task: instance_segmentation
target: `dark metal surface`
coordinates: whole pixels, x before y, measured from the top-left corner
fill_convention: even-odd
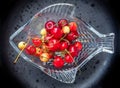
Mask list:
[[[114,21],[114,20],[111,16],[110,12],[109,11],[104,5],[104,4],[95,0],[51,0],[29,0],[27,1],[21,1],[17,2],[13,9],[11,11],[4,25],[3,30],[5,31],[2,39],[2,41],[4,37],[4,41],[3,44],[4,50],[2,50],[4,55],[4,59],[3,61],[9,70],[13,75],[13,76],[19,80],[19,82],[23,84],[25,88],[85,88],[92,87],[98,83],[104,76],[107,71],[108,71],[108,67],[111,65],[115,55],[114,54],[112,55],[105,53],[101,53],[93,58],[90,62],[85,65],[81,70],[82,71],[81,74],[78,73],[74,84],[64,84],[57,81],[48,76],[42,72],[37,68],[28,63],[22,58],[20,58],[16,65],[13,64],[13,60],[14,60],[17,54],[14,50],[10,45],[8,41],[9,40],[9,36],[14,32],[21,26],[27,22],[34,14],[43,8],[51,4],[62,2],[65,2],[75,4],[76,8],[77,7],[76,11],[76,15],[79,17],[80,17],[90,24],[97,30],[102,33],[107,33],[114,32],[117,36],[116,27]]]

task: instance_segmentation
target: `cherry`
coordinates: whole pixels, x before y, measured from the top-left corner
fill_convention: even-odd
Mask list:
[[[66,39],[69,39],[67,40],[71,41],[75,40],[78,36],[75,32],[69,32],[71,33],[67,34]]]
[[[25,48],[27,44],[23,41],[22,41],[18,43],[18,48],[21,50]]]
[[[72,57],[74,57],[78,55],[78,51],[76,47],[74,45],[70,45],[70,48],[69,46],[68,50]]]
[[[65,62],[67,63],[71,63],[75,60],[68,54],[66,54],[64,58]]]
[[[60,42],[58,41],[54,46],[55,50],[58,51],[60,50]]]
[[[63,34],[62,30],[58,27],[54,27],[53,30],[52,28],[50,33],[53,35],[54,38],[59,39],[61,38]]]
[[[27,54],[32,55],[34,55],[36,52],[36,48],[32,45],[28,45],[25,50]]]
[[[77,31],[77,26],[76,22],[70,22],[69,25],[70,31],[73,32]]]
[[[60,50],[64,50],[68,48],[68,42],[64,41],[66,42],[61,42],[59,48],[60,46]]]
[[[34,38],[32,38],[32,43],[37,47],[38,47],[42,44],[42,40],[40,38],[36,37]]]
[[[42,53],[43,51],[43,50],[37,47],[36,46],[36,51],[35,56],[39,57]]]
[[[52,38],[52,39],[49,40],[48,44],[48,48],[49,50],[54,52],[55,51],[59,50],[58,47],[59,49],[59,44],[60,44],[57,39]]]
[[[50,20],[45,23],[45,27],[47,32],[51,32],[49,31],[55,27],[55,22],[51,20]]]
[[[70,29],[69,26],[64,26],[62,29],[63,33],[66,34],[70,33]]]
[[[79,35],[77,31],[72,32],[78,37]]]
[[[58,68],[62,68],[64,66],[64,62],[61,56],[55,56],[54,59],[53,63],[54,67]]]
[[[49,54],[47,53],[42,53],[40,56],[40,60],[43,62],[48,62],[50,58]]]
[[[44,28],[42,29],[41,29],[40,33],[42,36],[46,36],[47,32],[45,28]]]
[[[82,43],[78,41],[77,40],[74,44],[74,45],[78,50],[79,52],[82,48]]]
[[[60,19],[58,22],[58,26],[61,28],[68,25],[68,21],[65,19]]]

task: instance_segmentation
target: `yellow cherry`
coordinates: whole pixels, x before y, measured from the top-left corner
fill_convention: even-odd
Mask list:
[[[40,56],[42,54],[43,50],[41,48],[37,47],[36,46],[36,51],[35,56]]]
[[[47,33],[46,29],[44,27],[42,30],[41,28],[40,34],[43,36],[45,36]]]
[[[48,62],[50,58],[50,55],[47,53],[42,53],[40,56],[40,60],[43,62]]]
[[[64,26],[62,29],[63,33],[67,34],[71,31],[70,30],[69,26]]]
[[[25,48],[27,44],[23,41],[22,41],[18,43],[18,48],[21,50]]]

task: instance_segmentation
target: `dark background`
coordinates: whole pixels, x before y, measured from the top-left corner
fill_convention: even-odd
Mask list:
[[[109,68],[109,70],[107,74],[105,76],[100,82],[100,83],[97,84],[95,88],[120,88],[119,81],[118,81],[120,78],[120,72],[119,68],[120,64],[119,56],[120,52],[120,49],[117,49],[116,51],[115,58],[114,62],[112,64]],[[0,87],[1,88],[6,88],[8,86],[11,88],[11,87],[14,88],[23,88],[23,87],[19,82],[19,81],[12,76],[12,73],[11,75],[8,68],[7,70],[7,68],[2,61],[2,59],[5,59],[3,58],[2,57],[1,52],[0,53],[0,86],[4,86],[2,87]],[[0,31],[2,31],[2,29],[1,29],[8,14],[16,2],[15,1],[17,0],[0,0],[0,13],[1,11],[0,16]],[[119,31],[120,34],[120,9],[119,11],[120,6],[118,1],[116,0],[117,1],[113,0],[102,0],[100,1],[104,1],[105,4],[108,5],[109,8],[111,12],[113,17],[116,21],[116,26],[117,24],[118,28],[117,30]],[[1,45],[2,41],[3,41],[5,40],[1,40],[1,38],[0,38],[0,45]],[[117,46],[118,46],[120,42],[118,40]],[[1,51],[1,49],[2,46],[0,46],[0,51]],[[120,40],[119,36],[117,39]],[[0,35],[0,37],[1,37],[3,36]]]

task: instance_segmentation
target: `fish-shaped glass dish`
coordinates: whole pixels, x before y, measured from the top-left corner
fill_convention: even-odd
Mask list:
[[[95,30],[92,26],[80,19],[75,16],[75,7],[73,4],[65,3],[57,3],[44,8],[39,12],[32,17],[26,24],[21,27],[14,33],[10,36],[9,41],[13,48],[19,53],[20,53],[20,51],[17,46],[19,41],[26,41],[29,35],[30,36],[36,35],[40,36],[39,31],[43,28],[46,21],[51,20],[57,21],[60,19],[64,18],[77,23],[78,24],[78,28],[77,30],[80,35],[83,35],[79,38],[77,38],[77,40],[82,42],[83,47],[81,51],[78,56],[78,57],[75,58],[75,64],[67,65],[66,64],[63,68],[59,69],[52,67],[49,63],[45,65],[44,63],[40,62],[40,60],[38,59],[32,59],[33,57],[26,54],[27,53],[22,52],[21,55],[26,61],[32,64],[48,75],[55,79],[60,81],[64,83],[73,83],[75,80],[76,75],[77,71],[81,68],[96,55],[101,52],[112,53],[110,54],[114,53],[114,33],[102,34]]]

